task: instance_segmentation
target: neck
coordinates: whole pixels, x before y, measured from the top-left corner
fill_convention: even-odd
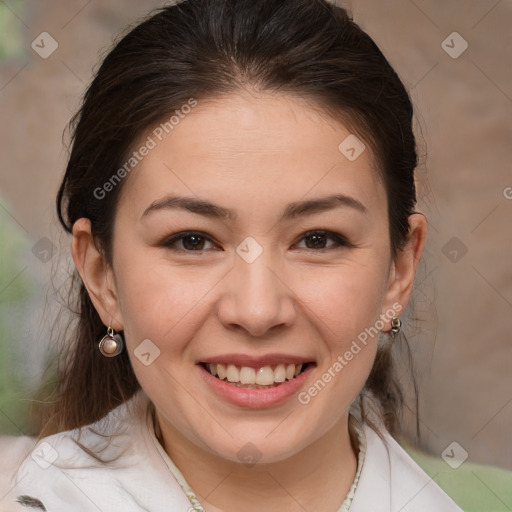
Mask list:
[[[157,418],[155,422],[157,437],[174,464],[178,467],[207,512],[227,512],[243,510],[247,512],[260,512],[263,506],[267,512],[287,510],[291,512],[309,510],[322,510],[326,512],[336,512],[344,500],[356,475],[358,450],[356,438],[349,430],[347,414],[321,438],[286,460],[268,464],[259,464],[248,466],[221,458],[200,448],[167,424],[162,435]]]

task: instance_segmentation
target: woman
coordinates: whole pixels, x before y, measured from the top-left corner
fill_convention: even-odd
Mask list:
[[[394,374],[392,349],[401,331],[400,315],[408,302],[426,237],[426,218],[415,210],[415,141],[411,126],[412,106],[402,83],[371,39],[339,8],[321,0],[188,0],[161,10],[128,33],[105,58],[75,119],[72,151],[57,200],[59,219],[72,237],[72,253],[79,277],[78,322],[69,329],[51,415],[38,441],[13,476],[11,492],[1,502],[5,510],[90,511],[284,510],[367,511],[454,511],[461,510],[405,453],[392,436],[398,433],[402,393]]]

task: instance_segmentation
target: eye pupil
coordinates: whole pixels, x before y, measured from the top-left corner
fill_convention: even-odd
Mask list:
[[[204,241],[201,236],[193,235],[189,235],[185,237],[183,237],[183,246],[187,249],[197,250],[199,247],[199,251],[201,248],[201,244],[205,242]],[[191,241],[192,240],[194,241],[190,244],[189,245],[187,241]]]
[[[324,234],[312,234],[307,237],[306,240],[312,240],[313,242],[313,247],[311,247],[309,243],[307,243],[308,248],[312,248],[316,248],[324,242],[325,244],[325,238],[326,238]]]

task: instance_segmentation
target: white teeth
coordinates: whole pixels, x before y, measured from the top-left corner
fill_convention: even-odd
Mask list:
[[[256,370],[251,367],[238,367],[232,364],[227,365],[219,364],[206,364],[206,368],[212,375],[216,376],[221,380],[226,380],[231,383],[249,387],[266,386],[271,386],[277,383],[282,383],[287,380],[291,380],[299,375],[303,369],[303,365],[287,364],[289,365],[279,364],[273,369],[268,365],[260,368]]]
[[[266,366],[259,369],[256,375],[256,384],[261,385],[270,385],[274,384],[274,373],[271,367],[270,366]]]
[[[232,365],[228,365],[227,370],[226,376],[228,381],[233,383],[240,382],[240,372],[236,366]]]
[[[247,367],[242,367],[240,371],[240,383],[245,385],[250,384],[255,384],[256,382],[256,372],[253,368]]]
[[[218,364],[217,367],[217,374],[219,379],[223,381],[226,376],[226,369],[223,364]]]
[[[274,381],[277,382],[284,382],[286,379],[286,370],[284,364],[279,364],[274,371]]]

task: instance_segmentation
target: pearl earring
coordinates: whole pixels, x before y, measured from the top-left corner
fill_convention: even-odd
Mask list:
[[[123,339],[120,334],[116,334],[112,327],[109,326],[107,330],[107,334],[103,337],[99,343],[99,350],[101,354],[105,357],[114,357],[118,355],[122,352],[124,345]]]

